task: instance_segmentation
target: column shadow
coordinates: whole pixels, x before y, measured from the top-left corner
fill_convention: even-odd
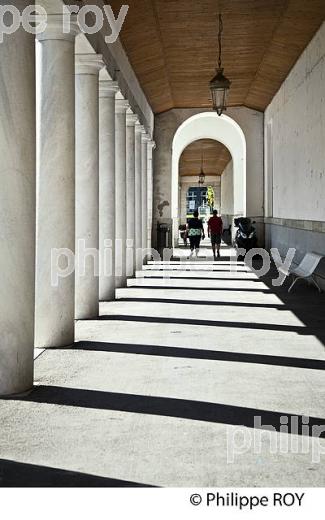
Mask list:
[[[248,292],[250,293],[257,292],[261,294],[271,294],[272,292],[269,288],[264,289],[260,288],[261,289],[255,288],[239,288],[219,287],[221,288],[215,287],[191,287],[160,285],[151,285],[153,286],[145,285],[131,285],[126,288],[133,289],[150,290],[150,291],[159,289],[162,290],[168,290],[193,291],[214,291],[217,293],[221,291],[224,292]]]
[[[0,459],[0,487],[58,487],[62,488],[73,487],[85,487],[90,488],[94,487],[123,488],[140,488],[155,487],[143,484],[104,477],[45,466],[19,462],[5,459]]]
[[[176,347],[153,345],[145,345],[117,343],[81,341],[68,349],[103,352],[119,353],[160,357],[164,357],[205,360],[254,364],[260,364],[273,366],[298,368],[316,370],[325,370],[325,360],[302,358],[244,353],[214,350],[198,349],[193,349],[182,347]]]
[[[26,402],[54,404],[62,406],[68,406],[103,410],[107,410],[165,417],[170,417],[228,425],[298,435],[317,437],[325,438],[325,418],[308,417],[308,427],[306,423],[306,417],[285,412],[281,412],[215,403],[172,398],[98,391],[54,386],[39,386],[28,396],[20,399]]]
[[[236,302],[216,300],[213,301],[209,300],[190,300],[166,298],[154,298],[149,296],[147,297],[126,297],[118,298],[118,302],[131,302],[157,303],[170,305],[171,304],[176,304],[194,306],[223,306],[228,307],[251,308],[266,308],[275,309],[280,311],[285,310],[290,310],[290,308],[283,304],[274,304],[247,302]],[[111,303],[104,301],[100,303]]]
[[[317,322],[307,328],[303,326],[296,326],[275,324],[248,322],[222,321],[182,318],[163,317],[120,315],[103,315],[98,318],[99,321],[120,321],[144,323],[156,323],[167,324],[186,325],[229,328],[241,329],[264,330],[282,332],[289,332],[307,336],[314,335],[322,331],[325,336],[324,328],[317,329]]]
[[[212,281],[236,282],[240,283],[241,282],[250,282],[261,283],[261,280],[257,278],[253,278],[219,277],[202,277],[196,276],[198,277],[174,276],[162,276],[164,275],[159,276],[148,276],[133,278],[135,280],[185,280],[189,281],[196,280],[205,281],[209,281],[214,282]]]

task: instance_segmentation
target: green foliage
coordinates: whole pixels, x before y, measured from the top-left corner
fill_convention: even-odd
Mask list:
[[[214,197],[214,191],[212,187],[210,185],[207,189],[207,202],[211,210],[212,211],[214,207],[215,198]]]

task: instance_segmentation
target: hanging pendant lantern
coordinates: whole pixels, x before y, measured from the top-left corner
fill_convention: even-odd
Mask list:
[[[205,184],[205,176],[204,172],[201,172],[199,176],[199,185],[201,186]]]
[[[205,183],[205,175],[203,165],[203,151],[202,149],[201,162],[201,171],[199,175],[199,180],[198,182],[200,186],[203,186]]]
[[[220,13],[219,18],[219,33],[218,37],[219,47],[219,56],[217,72],[213,79],[210,82],[210,87],[212,98],[213,108],[220,117],[227,108],[227,95],[230,88],[231,84],[230,80],[224,76],[223,72],[224,70],[221,65],[222,63],[222,41],[223,25],[222,16]]]

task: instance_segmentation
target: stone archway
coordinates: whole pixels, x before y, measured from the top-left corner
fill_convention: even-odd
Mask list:
[[[179,162],[181,155],[185,148],[195,141],[202,139],[212,139],[220,142],[226,146],[232,155],[234,180],[233,184],[234,196],[234,215],[246,215],[246,140],[243,132],[239,125],[232,119],[225,115],[219,116],[214,112],[203,112],[195,115],[187,119],[177,130],[174,135],[172,151],[172,190],[171,197],[173,229],[173,236],[175,240],[178,236],[179,196],[178,198],[179,175]]]

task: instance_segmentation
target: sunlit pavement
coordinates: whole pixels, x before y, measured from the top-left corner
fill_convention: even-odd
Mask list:
[[[300,426],[302,416],[310,417],[309,425],[325,425],[324,334],[322,311],[325,298],[312,287],[300,285],[293,295],[287,296],[286,287],[272,288],[271,276],[261,279],[243,263],[230,267],[231,250],[223,247],[221,260],[213,263],[210,250],[203,247],[200,259],[187,260],[188,250],[175,251],[176,261],[165,264],[150,263],[129,282],[127,288],[117,290],[117,301],[100,303],[100,319],[76,323],[76,344],[71,348],[44,351],[36,360],[36,388],[29,396],[0,402],[0,458],[7,461],[1,479],[6,484],[6,470],[12,481],[24,478],[32,484],[42,479],[55,485],[60,481],[65,485],[98,485],[209,486],[324,486],[325,465],[311,460],[325,448],[325,441],[294,430],[295,415]],[[281,417],[289,419],[289,430],[284,430],[286,423]],[[256,418],[260,417],[261,429],[256,428]],[[273,433],[264,429],[268,424],[273,427]]]

